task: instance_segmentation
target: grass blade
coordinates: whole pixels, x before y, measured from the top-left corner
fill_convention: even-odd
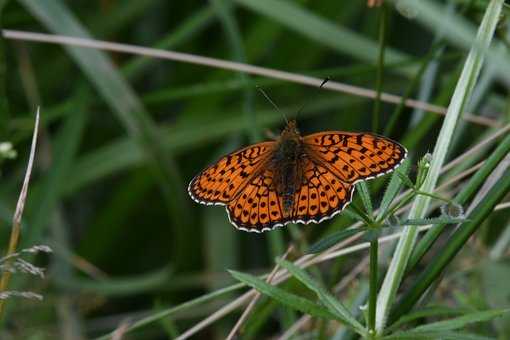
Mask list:
[[[468,56],[449,106],[448,111],[435,146],[429,172],[420,190],[427,192],[433,192],[439,175],[439,171],[443,164],[458,120],[470,97],[484,60],[484,54],[491,42],[500,15],[503,2],[499,0],[492,0],[488,6],[478,32],[476,40]],[[398,245],[379,294],[376,327],[379,333],[384,329],[388,315],[409,260],[417,237],[417,227],[409,226],[404,229],[404,233],[400,239]],[[408,218],[424,218],[430,202],[429,197],[420,195],[414,201]]]
[[[357,186],[358,192],[361,198],[366,211],[369,217],[372,218],[373,214],[373,205],[371,200],[367,182],[362,182],[358,183]]]
[[[413,329],[415,331],[444,331],[455,330],[466,326],[473,323],[488,321],[500,316],[510,311],[510,309],[496,309],[494,310],[490,310],[466,314],[459,317],[448,320],[440,321],[431,323],[421,326],[419,326]]]
[[[332,313],[325,308],[311,301],[294,294],[289,293],[282,289],[269,284],[262,280],[254,276],[236,271],[229,271],[235,278],[249,286],[254,288],[263,294],[268,296],[285,305],[292,308],[316,317],[330,319],[337,319],[336,315]]]
[[[463,333],[448,331],[418,331],[410,330],[408,331],[398,332],[388,336],[383,337],[383,339],[388,340],[434,340],[438,339],[445,340],[495,340],[495,338],[482,336],[475,334],[468,333],[462,332]]]
[[[350,229],[345,229],[328,235],[315,243],[309,247],[308,252],[313,254],[321,252],[327,249],[341,241],[347,238],[360,232],[365,231],[365,229],[361,228],[352,228]]]
[[[355,319],[347,308],[330,293],[325,288],[321,287],[319,283],[315,281],[302,269],[290,262],[285,260],[277,259],[277,263],[282,267],[287,269],[292,275],[310,289],[316,293],[320,300],[327,308],[331,312],[340,320],[344,322],[360,334],[365,334],[365,328]]]
[[[180,225],[173,247],[177,261],[183,265],[187,264],[185,251],[182,247],[184,238],[191,237],[187,232],[193,228],[187,226],[191,221],[184,213],[189,202],[186,198],[186,191],[177,166],[168,154],[163,149],[156,126],[131,87],[125,80],[113,63],[102,50],[86,49],[68,45],[64,45],[64,47],[114,112],[119,120],[136,143],[147,155],[147,159],[155,178],[160,183],[158,187],[162,190],[167,206],[169,217],[175,225]],[[90,34],[73,15],[64,2],[57,0],[23,0],[20,2],[51,31],[58,34],[65,34],[90,39]]]
[[[444,269],[452,260],[465,244],[469,238],[481,225],[481,224],[493,210],[496,205],[507,195],[510,190],[510,168],[508,165],[510,162],[510,153],[501,163],[499,167],[494,170],[494,174],[499,178],[495,181],[491,178],[487,179],[493,186],[480,199],[476,205],[471,207],[470,212],[467,217],[468,221],[460,225],[447,242],[445,247],[435,257],[416,279],[414,284],[404,295],[401,300],[392,311],[391,319],[395,320],[412,308],[421,296],[440,275]]]
[[[455,197],[454,201],[462,205],[466,204],[468,201],[482,185],[483,183],[490,174],[502,160],[510,151],[510,134],[504,138],[504,139],[491,154],[481,167],[470,180]],[[439,225],[431,229],[424,235],[416,247],[409,262],[409,269],[412,269],[420,260],[433,243],[439,236],[445,226]]]
[[[381,202],[379,208],[379,213],[377,217],[379,219],[386,215],[390,206],[394,199],[402,188],[402,180],[399,175],[399,172],[407,175],[410,167],[410,162],[407,158],[392,175],[389,183],[385,191]]]
[[[360,35],[345,28],[337,26],[323,18],[301,8],[294,2],[290,1],[268,0],[235,0],[241,5],[257,12],[262,15],[267,16],[288,27],[339,52],[356,58],[357,59],[376,64],[378,57],[378,44]],[[406,57],[403,53],[387,48],[385,57],[386,61],[390,63],[403,61]],[[398,71],[407,70],[403,68]]]

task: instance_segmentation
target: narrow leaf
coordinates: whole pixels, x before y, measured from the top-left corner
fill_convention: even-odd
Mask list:
[[[373,215],[373,207],[367,183],[363,181],[363,182],[358,183],[357,186],[358,191],[361,198],[366,211],[371,218]]]
[[[396,170],[395,173],[405,185],[412,189],[414,188],[414,185],[410,178],[406,175],[408,174],[402,172],[398,170]]]
[[[395,333],[391,335],[383,337],[384,340],[435,340],[439,339],[444,340],[495,340],[495,338],[487,337],[469,333],[461,332],[463,333],[448,331],[419,331],[409,330],[411,331],[406,331]]]
[[[399,175],[399,173],[407,175],[410,167],[410,162],[407,158],[400,166],[392,175],[391,179],[384,193],[379,209],[378,219],[385,216],[392,202],[395,198],[402,187],[402,181]]]
[[[403,222],[402,221],[402,225],[413,225],[417,226],[424,225],[445,224],[452,224],[463,223],[467,221],[466,219],[460,218],[454,218],[446,216],[439,216],[441,217],[427,218],[408,219]]]
[[[367,229],[364,228],[352,228],[350,229],[345,229],[328,235],[315,243],[308,249],[307,253],[318,253],[323,251],[331,247],[341,241],[349,237]]]
[[[463,68],[461,75],[458,81],[445,118],[435,145],[429,171],[423,184],[419,189],[425,192],[433,192],[439,177],[440,170],[444,163],[456,125],[470,98],[484,60],[484,54],[491,42],[500,16],[503,0],[492,0],[489,4],[479,28],[476,39],[472,46]],[[400,239],[379,293],[376,326],[377,332],[382,332],[385,326],[391,308],[394,302],[396,294],[401,282],[416,241],[418,231],[416,226],[406,226]],[[430,197],[418,195],[413,203],[408,218],[424,218],[430,203]],[[411,2],[415,5],[421,2],[416,0]]]
[[[331,294],[302,269],[290,262],[277,258],[276,261],[280,266],[286,269],[297,279],[310,289],[315,292],[321,301],[328,309],[332,313],[339,319],[343,321],[357,332],[361,334],[365,333],[363,326],[355,319],[347,308]]]
[[[238,280],[257,290],[263,294],[293,309],[297,310],[315,317],[330,319],[336,319],[336,316],[331,313],[325,308],[309,300],[288,292],[282,289],[269,284],[266,282],[254,276],[236,271],[230,270],[231,275]]]
[[[510,311],[510,309],[493,309],[495,310],[490,310],[479,312],[470,313],[459,317],[448,320],[435,322],[420,326],[413,329],[415,331],[446,331],[458,329],[462,328],[470,324],[475,323],[487,321],[491,320],[504,314]]]
[[[455,308],[457,309],[444,306],[431,306],[427,307],[413,311],[403,316],[396,322],[392,326],[387,329],[389,331],[397,329],[404,324],[412,322],[421,318],[433,317],[446,316],[452,316],[465,314],[471,310]]]

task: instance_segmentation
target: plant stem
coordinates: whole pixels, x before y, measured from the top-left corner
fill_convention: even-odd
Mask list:
[[[369,292],[368,323],[369,333],[369,337],[375,338],[376,332],[375,328],[376,312],[377,295],[378,275],[378,239],[376,238],[370,242],[370,263]]]

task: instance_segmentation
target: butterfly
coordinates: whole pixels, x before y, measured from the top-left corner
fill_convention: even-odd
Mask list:
[[[224,205],[230,222],[238,229],[251,232],[263,232],[292,223],[318,223],[331,218],[343,210],[352,200],[356,183],[383,175],[395,169],[406,157],[407,151],[402,145],[385,137],[369,133],[355,133],[339,131],[325,131],[301,137],[295,121],[291,119],[276,140],[254,144],[224,156],[193,178],[188,187],[188,191],[192,199],[199,203],[209,205]]]

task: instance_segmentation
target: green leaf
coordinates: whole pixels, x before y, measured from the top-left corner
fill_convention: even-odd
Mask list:
[[[443,165],[458,121],[462,114],[471,95],[482,66],[485,52],[487,51],[492,40],[502,7],[503,1],[499,0],[492,0],[487,9],[479,28],[476,40],[473,44],[466,60],[460,77],[458,81],[435,145],[429,171],[422,186],[418,189],[424,192],[433,192],[440,174],[440,170]],[[382,332],[386,324],[387,319],[413,250],[418,234],[417,226],[406,226],[397,246],[389,268],[379,292],[376,328],[378,332]],[[408,216],[409,219],[424,218],[430,203],[430,197],[418,195],[414,201]],[[413,0],[413,5],[417,5],[420,1]]]
[[[369,191],[367,182],[361,181],[363,182],[358,183],[357,186],[358,192],[361,198],[366,211],[367,212],[368,216],[372,217],[373,215],[373,207]]]
[[[201,296],[189,301],[187,301],[176,306],[153,313],[129,325],[125,330],[126,333],[138,329],[142,328],[152,323],[159,321],[176,313],[207,302],[215,298],[226,295],[245,286],[241,283],[237,283]],[[115,335],[115,330],[102,336],[95,338],[95,340],[109,340]]]
[[[330,319],[337,319],[337,317],[325,308],[309,300],[288,292],[282,289],[269,284],[263,280],[251,275],[231,270],[229,270],[232,276],[238,280],[266,295],[274,299],[284,305],[315,317]]]
[[[403,227],[405,225],[409,225],[418,226],[425,225],[446,224],[454,224],[463,223],[467,221],[466,219],[460,218],[454,218],[446,216],[439,216],[441,217],[427,218],[408,219],[403,222],[402,223]]]
[[[444,306],[431,306],[427,307],[413,311],[403,316],[396,322],[386,330],[390,331],[397,329],[404,324],[417,320],[421,318],[433,317],[444,316],[461,315],[471,311],[467,309],[452,308]]]
[[[389,183],[385,191],[381,202],[379,208],[378,220],[387,214],[389,208],[392,202],[395,198],[401,189],[402,185],[402,180],[398,173],[407,175],[410,167],[411,162],[407,158],[392,175]]]
[[[176,229],[172,249],[175,261],[184,265],[189,262],[184,246],[186,239],[195,237],[188,232],[192,221],[186,213],[190,203],[186,196],[186,189],[180,174],[180,169],[169,153],[164,150],[157,126],[129,83],[125,80],[106,52],[96,49],[84,48],[68,45],[62,45],[73,59],[90,82],[112,110],[112,111],[147,159],[154,177],[158,183],[158,188],[162,191],[168,214],[174,225],[183,226]],[[74,15],[63,0],[21,0],[21,2],[47,29],[56,34],[92,39],[91,34]]]
[[[376,64],[378,53],[378,47],[376,43],[368,39],[357,33],[336,25],[322,17],[316,15],[306,10],[293,1],[269,0],[236,0],[236,2],[247,8],[273,19],[279,23],[288,27],[296,31],[341,53],[352,56],[358,59]],[[387,47],[385,58],[388,63],[399,62],[404,60],[406,56],[400,52]],[[399,72],[405,72],[410,74],[409,70],[401,68]]]
[[[479,228],[495,207],[510,191],[510,170],[507,163],[510,156],[506,156],[507,160],[503,160],[493,172],[493,175],[486,180],[491,185],[479,199],[478,204],[473,205],[468,216],[468,222],[461,224],[450,237],[442,249],[419,274],[414,283],[403,295],[402,300],[391,310],[390,319],[394,320],[409,311],[414,305],[431,286],[436,279],[438,279],[445,268],[462,248],[473,234]]]
[[[462,316],[448,320],[435,322],[414,328],[413,330],[422,332],[427,331],[447,331],[462,328],[470,324],[475,323],[487,321],[491,320],[504,314],[510,311],[510,309],[493,309],[495,310],[490,310],[466,314]]]
[[[463,186],[461,190],[454,199],[454,201],[460,204],[465,204],[476,192],[482,185],[485,180],[498,164],[510,151],[510,135],[507,135],[498,145],[488,158],[484,162],[481,168],[472,176],[467,184]],[[419,261],[432,244],[439,236],[443,229],[441,225],[436,227],[431,228],[422,238],[414,250],[413,255],[409,263],[409,269],[413,268]]]
[[[280,266],[286,269],[297,279],[310,289],[316,293],[320,301],[326,306],[329,311],[335,315],[338,319],[343,321],[355,331],[363,335],[365,331],[364,327],[355,319],[347,308],[330,293],[311,277],[302,269],[288,261],[277,258],[276,261]]]
[[[341,241],[349,237],[367,229],[365,228],[352,228],[350,229],[345,229],[328,235],[315,243],[308,249],[307,253],[318,253],[323,251],[331,247]]]
[[[439,340],[437,339],[446,340],[496,340],[495,338],[487,337],[469,333],[462,332],[462,333],[447,331],[417,331],[411,330],[407,331],[399,332],[383,337],[384,340]]]
[[[407,175],[406,173],[400,171],[400,169],[399,169],[395,171],[395,173],[405,185],[411,189],[413,189],[415,188],[414,184],[411,180]]]

